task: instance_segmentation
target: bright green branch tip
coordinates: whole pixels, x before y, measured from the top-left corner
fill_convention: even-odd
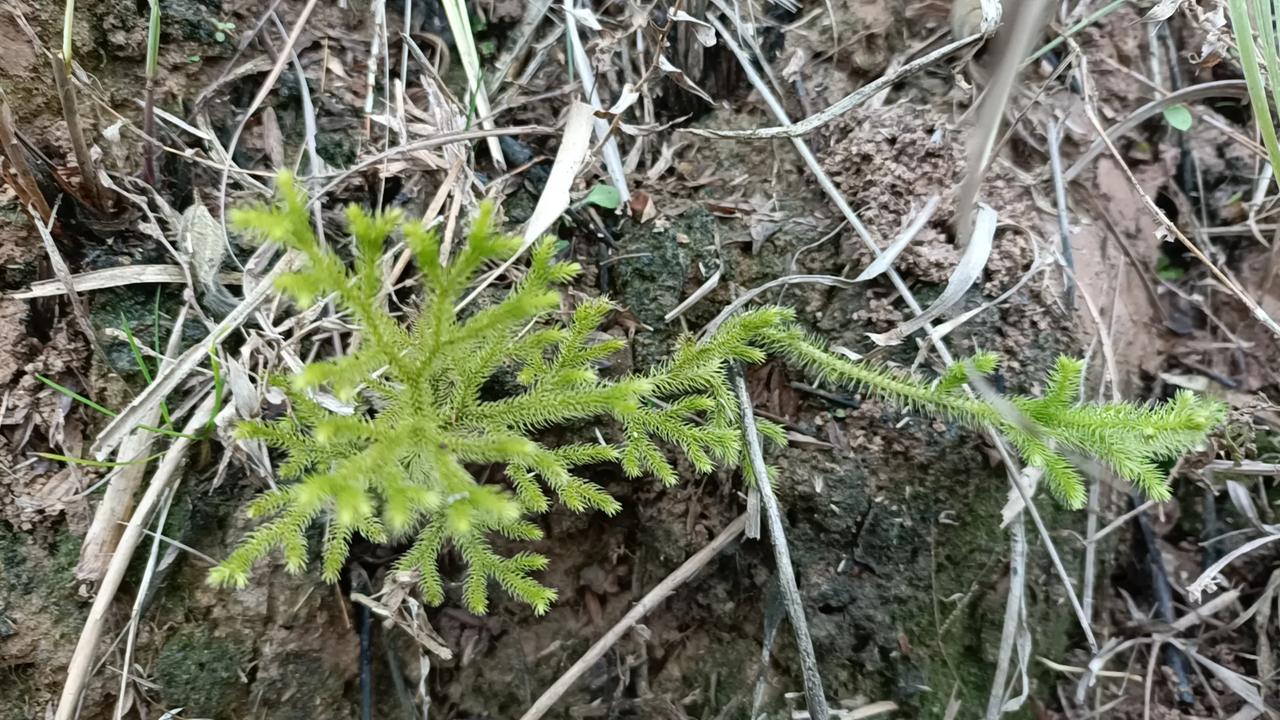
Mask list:
[[[326,528],[319,553],[323,578],[337,580],[356,534],[375,542],[409,542],[397,568],[416,575],[425,601],[439,605],[446,595],[438,557],[452,547],[467,568],[459,592],[471,612],[486,612],[491,580],[541,615],[557,596],[533,577],[548,561],[534,552],[498,553],[491,541],[494,534],[515,541],[537,540],[542,531],[529,517],[548,511],[553,500],[576,512],[618,513],[619,502],[581,472],[592,464],[617,463],[628,477],[651,476],[671,485],[680,478],[664,448],[676,447],[698,473],[746,464],[730,370],[735,362],[758,363],[773,354],[828,382],[881,396],[904,409],[940,416],[972,428],[994,427],[1006,435],[1028,464],[1044,467],[1052,491],[1073,508],[1084,504],[1083,482],[1062,450],[1096,458],[1154,498],[1168,497],[1167,481],[1156,465],[1197,445],[1224,415],[1219,403],[1183,393],[1161,407],[1076,403],[1082,366],[1074,360],[1060,359],[1043,398],[1015,397],[1006,399],[1024,418],[1005,418],[996,405],[964,394],[965,367],[956,366],[934,381],[839,357],[800,330],[788,308],[765,307],[739,314],[701,341],[683,338],[667,362],[645,373],[605,379],[597,367],[625,347],[622,340],[596,341],[596,331],[613,307],[606,299],[587,299],[568,312],[560,286],[574,279],[581,267],[561,259],[551,237],[533,245],[524,277],[491,305],[456,312],[454,308],[487,262],[507,259],[520,248],[520,240],[496,231],[491,206],[483,205],[462,248],[445,263],[438,234],[392,211],[372,215],[354,206],[346,213],[353,242],[349,264],[313,234],[305,198],[287,175],[280,178],[277,203],[233,213],[238,229],[302,253],[305,269],[281,278],[278,288],[303,306],[328,297],[361,329],[356,349],[346,356],[310,363],[294,377],[276,379],[292,405],[287,417],[241,423],[237,434],[285,451],[278,471],[281,486],[250,503],[248,514],[264,519],[208,577],[213,585],[245,587],[254,564],[278,548],[290,572],[308,566],[308,529],[317,522]],[[407,325],[390,315],[381,296],[383,251],[395,233],[413,253],[424,284],[420,305]],[[549,446],[536,439],[542,429],[602,422],[618,427],[617,442]],[[354,414],[340,414],[317,403],[313,392],[323,389],[354,405]],[[511,373],[519,388],[497,398],[489,387],[498,372]],[[468,468],[503,466],[506,483],[485,482]],[[979,355],[966,366],[982,374],[995,370],[995,356]],[[778,444],[784,441],[783,428],[761,419],[761,431]]]

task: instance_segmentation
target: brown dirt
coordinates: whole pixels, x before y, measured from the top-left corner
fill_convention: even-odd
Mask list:
[[[819,397],[794,383],[806,380],[773,363],[748,378],[760,409],[784,419],[799,442],[772,457],[800,584],[831,698],[842,703],[893,699],[906,717],[942,717],[953,694],[966,718],[985,705],[1007,584],[1007,540],[997,523],[1007,484],[979,436],[857,396]],[[658,211],[650,222],[605,217],[610,249],[589,230],[562,228],[575,256],[589,266],[582,292],[607,291],[626,307],[611,332],[633,336],[633,352],[620,366],[643,367],[664,356],[678,332],[697,329],[742,290],[793,272],[837,274],[865,267],[871,255],[848,229],[817,245],[840,221],[785,142],[751,143],[700,140],[645,127],[636,179]],[[625,503],[617,519],[552,511],[535,548],[552,559],[541,579],[562,594],[545,618],[498,594],[488,618],[458,611],[454,587],[445,607],[425,613],[456,658],[427,664],[405,633],[379,625],[373,632],[376,717],[399,717],[423,674],[434,718],[514,717],[650,588],[715,535],[742,508],[739,479],[718,474],[669,489],[624,480],[606,468],[597,479]],[[37,458],[35,451],[82,455],[102,420],[36,380],[37,373],[118,408],[142,385],[118,343],[108,364],[92,358],[64,303],[27,303],[5,298],[0,310],[0,720],[41,717],[55,697],[87,607],[71,576],[93,498],[73,498],[101,475]],[[129,717],[155,717],[180,706],[189,717],[355,718],[359,704],[357,612],[339,588],[284,574],[277,561],[241,593],[209,590],[202,557],[170,548],[163,553],[138,640]],[[1075,270],[1082,289],[1103,313],[1127,397],[1142,397],[1174,359],[1237,380],[1236,396],[1276,393],[1276,344],[1192,267],[1176,288],[1209,299],[1194,306],[1152,278],[1163,253],[1152,221],[1110,159],[1072,190]],[[561,702],[558,717],[741,717],[755,679],[775,580],[767,545],[746,541],[722,554],[598,663]],[[963,175],[968,101],[945,70],[915,80],[810,138],[840,189],[883,245],[933,193],[944,198],[939,212],[896,265],[923,303],[938,294],[960,255],[954,243],[955,192]],[[945,21],[945,8],[883,0],[834,0],[841,47],[830,54],[830,29],[813,18],[783,33],[777,8],[761,19],[794,116],[806,115],[879,73]],[[1056,353],[1090,354],[1097,329],[1086,310],[1065,308],[1060,274],[1051,270],[947,338],[957,355],[992,348],[1005,356],[1001,379],[1013,390],[1034,391]],[[987,272],[962,307],[975,307],[1011,287],[1058,240],[1053,202],[1033,133],[1016,136],[989,172],[982,196],[1002,217]],[[322,2],[298,48],[316,96],[324,159],[340,168],[371,149],[361,116],[370,30],[366,16]],[[115,0],[83,6],[75,34],[83,63],[98,83],[87,128],[95,138],[110,121],[108,106],[135,119],[145,33],[137,2]],[[236,44],[214,40],[211,19],[253,27],[261,2],[174,0],[166,9],[160,106],[181,114],[217,75]],[[186,471],[165,534],[207,556],[222,557],[247,528],[239,509],[259,488],[235,458],[220,485],[211,481],[225,448],[202,441]],[[767,298],[794,306],[804,322],[833,343],[906,367],[919,362],[914,345],[878,351],[865,338],[907,319],[901,301],[883,279],[848,291],[801,285]],[[13,49],[0,71],[22,131],[60,166],[70,165],[66,132],[40,57],[12,16],[0,14],[0,46]],[[1147,92],[1124,68],[1142,67],[1148,53],[1128,7],[1081,34],[1107,122],[1146,101]],[[1037,538],[1029,570],[1036,655],[1083,666],[1063,594]],[[267,105],[247,129],[237,161],[261,170],[298,152],[302,120],[290,70]],[[695,52],[683,46],[672,57],[702,60],[696,79],[732,106],[680,122],[737,129],[772,124],[720,48]],[[1223,222],[1239,222],[1236,194],[1250,182],[1238,146],[1198,124],[1189,139]],[[0,278],[8,291],[37,280],[44,249],[9,194],[0,199]],[[1121,144],[1148,193],[1173,195],[1181,148],[1162,128],[1145,128]],[[557,123],[565,77],[561,44],[551,45],[544,68],[518,90],[545,99],[507,111],[501,122]],[[1184,583],[1202,558],[1194,487],[1161,529],[1175,582]],[[1224,257],[1274,316],[1280,316],[1280,285],[1265,253],[1251,240],[1224,246]],[[113,238],[87,238],[91,251],[70,257],[77,270],[166,255],[146,238],[127,232]],[[95,324],[150,323],[156,289],[87,296]],[[764,682],[766,707],[780,714],[801,682],[785,625]],[[260,70],[222,86],[205,104],[217,133],[228,134],[263,77]],[[1130,624],[1118,588],[1147,603],[1146,590],[1119,577],[1101,587],[1100,613],[1113,630]],[[387,185],[425,208],[440,173],[397,165]],[[1085,518],[1045,504],[1041,508],[1073,569]],[[170,157],[163,194],[179,207],[208,174]],[[97,673],[80,714],[86,720],[111,716],[119,675]],[[1091,135],[1069,90],[1054,86],[1046,97],[1068,116],[1070,154]],[[59,35],[60,6],[15,4],[47,46]],[[1038,716],[1053,717],[1059,676],[1037,671],[1032,694]],[[483,3],[495,45],[522,10],[518,2]],[[674,322],[663,317],[718,269],[722,285]],[[653,122],[665,112],[707,112],[705,104],[668,85]],[[532,169],[507,184],[509,216],[533,202]],[[113,172],[136,173],[140,143],[130,137],[109,152]],[[391,552],[364,546],[352,562],[380,583]],[[1242,353],[1223,352],[1210,313],[1249,345]],[[134,569],[108,626],[118,633],[138,585]],[[1247,644],[1233,639],[1218,661],[1248,671]],[[369,203],[376,177],[358,177],[340,192]],[[526,137],[536,153],[553,154],[557,141]],[[617,46],[593,48],[594,57],[623,62]],[[447,80],[460,96],[463,87],[456,57]],[[301,3],[285,0],[282,19],[288,26]],[[1157,692],[1165,717],[1185,716]],[[179,300],[161,294],[165,323]],[[925,354],[921,372],[938,371],[937,359]],[[1264,428],[1252,450],[1270,453]],[[476,158],[485,179],[498,174]],[[256,43],[246,57],[268,56]]]

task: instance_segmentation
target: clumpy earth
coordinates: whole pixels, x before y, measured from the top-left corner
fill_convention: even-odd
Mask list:
[[[792,443],[771,453],[786,531],[828,695],[839,706],[892,700],[903,717],[977,716],[987,703],[1008,585],[1008,531],[999,525],[1009,481],[984,436],[910,413],[768,362],[747,375],[759,412],[787,426]],[[252,526],[240,510],[263,487],[224,438],[196,444],[164,528],[154,579],[144,589],[141,551],[108,620],[101,663],[81,707],[83,720],[111,717],[118,702],[131,716],[158,717],[179,707],[187,718],[358,718],[363,612],[349,597],[397,582],[386,570],[398,549],[358,545],[341,584],[325,586],[313,572],[292,577],[273,559],[242,592],[209,589],[205,572]],[[98,497],[87,490],[107,472],[38,457],[35,451],[82,457],[105,420],[39,380],[40,375],[118,410],[146,384],[128,345],[106,330],[128,324],[148,348],[165,337],[183,300],[177,287],[139,286],[83,295],[103,357],[96,356],[64,300],[0,300],[0,720],[44,717],[55,702],[94,589],[74,579],[81,540]],[[873,255],[824,198],[787,142],[714,142],[647,126],[645,161],[662,166],[633,180],[654,212],[617,216],[576,202],[558,232],[586,272],[575,293],[607,293],[620,305],[607,331],[631,343],[608,371],[650,367],[745,291],[788,275],[855,275]],[[400,627],[374,618],[367,635],[375,717],[399,717],[428,695],[433,718],[517,717],[643,595],[732,521],[745,505],[742,479],[728,472],[700,478],[682,464],[683,483],[671,488],[624,479],[616,468],[598,467],[593,477],[624,504],[615,518],[554,510],[540,520],[546,536],[531,547],[552,561],[539,578],[561,597],[543,618],[495,591],[490,615],[478,618],[459,610],[461,567],[446,559],[445,606],[407,611],[452,651],[451,659],[433,656]],[[779,611],[772,552],[764,541],[742,539],[715,559],[606,654],[560,702],[554,717],[733,718],[747,716],[757,689],[769,717],[786,717],[801,687],[795,645]],[[956,115],[971,100],[943,70],[923,75],[810,137],[822,164],[882,247],[934,196],[940,209],[894,264],[922,306],[937,298],[960,257],[954,227],[967,131]],[[991,349],[1005,357],[996,383],[1010,391],[1034,393],[1058,353],[1099,357],[1084,307],[1068,307],[1052,254],[1058,235],[1043,173],[1011,151],[989,167],[982,197],[1001,217],[986,272],[949,316],[989,303],[1034,272],[1021,288],[945,338],[955,356]],[[922,33],[945,23],[945,10],[884,0],[836,0],[819,11],[836,13],[842,50],[831,55],[828,33],[767,30],[764,51],[788,72],[806,111],[825,106],[884,69]],[[166,0],[159,105],[175,113],[205,108],[219,137],[228,136],[270,64],[226,80],[220,72],[237,49],[219,23],[251,28],[262,8],[250,1]],[[374,152],[361,110],[370,29],[367,15],[322,2],[299,49],[318,108],[320,156],[338,168]],[[795,307],[799,320],[833,345],[928,376],[942,369],[937,353],[914,342],[880,349],[867,338],[909,319],[904,303],[884,277],[849,288],[803,283],[773,288],[759,299]],[[140,81],[145,18],[136,2],[107,2],[84,8],[74,36],[107,107],[133,109]],[[721,47],[696,49],[690,28],[673,53],[722,105],[709,105],[665,77],[660,91],[674,104],[654,121],[743,129],[774,124]],[[59,163],[70,163],[65,124],[45,77],[45,61],[16,21],[0,17],[0,45],[17,48],[0,70],[22,131]],[[1028,619],[1037,655],[1063,661],[1081,639],[1039,536],[1029,528]],[[1126,394],[1163,367],[1166,349],[1154,327],[1169,315],[1134,279],[1117,294],[1129,314],[1114,322]],[[300,156],[305,114],[290,67],[266,104],[277,127],[258,119],[247,128],[237,162],[266,172],[279,158]],[[0,193],[0,281],[6,294],[50,276],[40,238],[13,196]],[[1112,227],[1133,240],[1139,266],[1154,269],[1163,251],[1148,217],[1113,168],[1100,161],[1096,183],[1117,199]],[[439,179],[414,165],[358,176],[346,200],[389,199],[425,211]],[[155,239],[125,232],[68,253],[75,270],[170,260]],[[509,181],[505,210],[513,226],[531,213],[557,141],[532,137],[528,174]],[[1093,223],[1075,235],[1081,287],[1106,290],[1121,260],[1098,252],[1106,233]],[[1039,505],[1067,567],[1076,570],[1085,519],[1046,500]],[[166,203],[183,208],[205,177],[175,156],[164,159]],[[123,632],[138,594],[142,609],[126,697],[118,699]],[[525,8],[497,1],[482,35],[496,49]],[[1176,165],[1167,154],[1140,164],[1140,180],[1150,192],[1170,188]],[[502,122],[557,125],[558,101],[516,106]],[[46,45],[58,36],[61,8],[20,7]],[[1036,665],[1028,718],[1053,705],[1055,676]],[[1138,100],[1122,73],[1101,69],[1117,114]],[[112,171],[133,172],[140,144],[103,142]],[[1230,160],[1207,164],[1216,195],[1240,191]],[[557,65],[520,83],[559,89],[565,69]],[[1133,34],[1122,12],[1088,38]],[[455,90],[466,87],[456,60],[440,69]],[[1107,57],[1132,61],[1138,49],[1106,46]],[[1244,388],[1257,392],[1272,380],[1257,372]],[[1222,140],[1197,136],[1195,142],[1231,153]],[[1251,256],[1248,277],[1264,276],[1267,266]],[[760,661],[766,636],[776,639],[767,666]],[[285,25],[303,3],[285,0]],[[502,176],[488,167],[468,182]],[[539,46],[553,58],[561,43]],[[188,345],[204,332],[192,323]]]

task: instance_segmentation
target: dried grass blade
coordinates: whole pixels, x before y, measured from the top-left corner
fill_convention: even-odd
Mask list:
[[[486,86],[483,80],[478,53],[467,9],[463,0],[442,0],[448,23],[452,32],[468,82],[468,94],[473,97],[481,127],[485,129],[493,129],[492,111]],[[491,158],[500,171],[506,171],[506,162],[497,137],[492,135],[486,139]]]
[[[1004,49],[997,63],[997,69],[978,110],[975,130],[968,149],[968,164],[965,178],[959,191],[957,202],[958,244],[967,248],[970,238],[969,218],[977,201],[983,178],[992,158],[1004,113],[1022,65],[1022,61],[1032,49],[1048,5],[1047,0],[1027,0],[1017,5],[1016,16],[1010,32],[1004,39]]]
[[[896,259],[910,244],[933,216],[940,202],[940,196],[933,195],[926,201],[925,205],[915,216],[910,223],[900,234],[889,247],[884,250],[874,261],[855,278],[853,282],[864,282],[874,278],[888,270]]]
[[[598,86],[590,60],[578,32],[573,7],[573,0],[565,0],[565,27],[570,39],[574,61],[589,102],[595,111],[604,110],[598,91]],[[624,167],[615,137],[611,135],[610,123],[596,116],[594,123],[598,139],[602,144],[602,156],[611,181],[620,194],[620,202],[625,205],[631,199]]]
[[[998,219],[996,211],[985,204],[979,204],[971,237],[956,268],[948,279],[947,285],[936,301],[920,314],[887,333],[868,333],[869,337],[878,345],[885,346],[898,344],[909,335],[930,323],[957,303],[979,278],[990,256]]]
[[[571,199],[570,193],[573,183],[585,164],[590,150],[590,137],[594,116],[591,106],[576,101],[570,107],[560,145],[542,192],[523,234],[523,242],[519,250],[509,259],[482,280],[473,291],[458,304],[458,310],[466,306],[485,288],[504,272],[540,237],[546,232],[568,207]]]

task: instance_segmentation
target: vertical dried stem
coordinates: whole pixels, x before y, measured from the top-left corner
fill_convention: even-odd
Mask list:
[[[42,223],[49,224],[52,213],[47,201],[41,192],[17,137],[13,116],[5,95],[0,90],[0,146],[8,162],[9,167],[4,169],[4,179],[14,190],[23,204],[34,207]]]
[[[797,584],[781,519],[780,508],[769,481],[749,392],[741,372],[735,368],[733,382],[741,412],[742,426],[751,467],[759,490],[774,554],[779,587],[798,648],[809,716],[815,720],[828,720],[829,713],[814,650]]]
[[[55,81],[76,160],[80,170],[85,199],[89,205],[98,210],[105,210],[105,191],[99,183],[95,164],[86,142],[81,124],[74,85],[69,73],[69,62],[64,61],[63,56],[59,54],[51,58]]]

